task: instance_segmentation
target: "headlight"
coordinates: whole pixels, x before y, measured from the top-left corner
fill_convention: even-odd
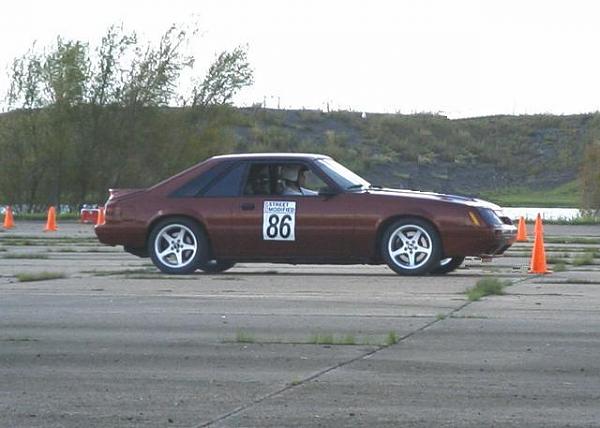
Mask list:
[[[488,208],[478,208],[478,211],[481,216],[486,223],[491,226],[502,226],[503,222],[493,210]]]

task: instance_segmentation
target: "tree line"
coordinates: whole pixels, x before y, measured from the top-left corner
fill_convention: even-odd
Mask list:
[[[52,46],[43,48],[36,45],[14,60],[9,70],[9,86],[0,120],[0,204],[21,205],[32,211],[44,210],[47,205],[67,204],[74,207],[86,202],[104,202],[111,187],[144,187],[163,179],[211,155],[247,151],[303,151],[329,154],[372,179],[382,178],[381,184],[422,188],[421,171],[437,173],[437,182],[451,181],[452,169],[502,171],[510,178],[494,177],[499,187],[531,180],[533,185],[546,182],[553,186],[578,176],[582,195],[581,207],[591,212],[600,210],[600,114],[569,116],[502,116],[456,120],[434,115],[369,115],[366,119],[355,112],[335,112],[268,110],[260,108],[236,109],[229,104],[239,90],[253,84],[253,72],[244,46],[216,54],[206,73],[198,74],[193,66],[200,59],[185,51],[189,42],[198,36],[196,29],[173,25],[154,43],[145,43],[134,33],[117,26],[110,27],[95,47],[84,41],[57,39]]]
[[[227,106],[236,92],[253,83],[253,71],[248,61],[246,48],[240,47],[217,54],[204,75],[195,75],[194,64],[198,58],[185,52],[189,41],[198,36],[197,30],[174,24],[165,32],[157,43],[142,43],[135,32],[127,32],[120,26],[110,26],[96,48],[83,41],[58,38],[52,46],[41,49],[34,44],[26,53],[14,60],[9,70],[9,88],[5,98],[5,112],[0,118],[0,202],[11,204],[21,204],[33,210],[52,205],[105,201],[109,187],[147,185],[171,174],[206,156],[219,152],[219,134],[227,117]],[[173,106],[182,108],[184,114],[168,115]],[[184,70],[192,74],[188,82],[182,82]],[[189,88],[184,94],[179,91],[180,86]]]

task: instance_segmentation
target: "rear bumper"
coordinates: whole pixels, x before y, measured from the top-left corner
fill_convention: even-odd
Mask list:
[[[145,228],[129,223],[116,223],[107,223],[95,226],[95,233],[101,243],[112,246],[121,245],[134,248],[142,248],[146,246],[146,233]]]

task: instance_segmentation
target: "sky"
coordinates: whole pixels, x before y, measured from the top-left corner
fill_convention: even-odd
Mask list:
[[[600,40],[600,1],[474,0],[363,0],[304,0],[300,1],[272,0],[175,0],[163,1],[105,0],[98,2],[63,0],[42,1],[21,0],[3,4],[0,20],[0,94],[4,94],[8,85],[7,67],[15,57],[24,54],[34,41],[40,46],[50,45],[57,37],[87,41],[92,45],[97,43],[110,25],[122,23],[127,30],[134,30],[147,40],[157,40],[172,23],[198,23],[201,35],[189,48],[197,59],[195,73],[203,73],[218,52],[241,45],[248,46],[248,58],[254,70],[255,83],[238,94],[233,103],[241,107],[263,102],[271,108],[339,109],[370,112],[402,113],[433,112],[454,118],[504,114],[573,114],[600,110],[600,56],[597,51]]]

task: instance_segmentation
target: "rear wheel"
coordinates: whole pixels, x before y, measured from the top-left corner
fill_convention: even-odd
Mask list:
[[[205,261],[207,262],[200,263],[199,268],[206,273],[220,273],[225,271],[231,268],[235,265],[235,262],[228,261],[212,260]]]
[[[381,245],[381,252],[384,259],[390,268],[400,275],[421,275],[429,273],[440,264],[441,241],[437,232],[431,224],[419,218],[407,218],[396,221],[388,227],[384,233]]]
[[[454,257],[442,259],[439,266],[433,269],[432,274],[439,275],[445,274],[453,271],[457,269],[464,261],[465,257],[460,256],[458,257]]]
[[[150,256],[153,262],[162,272],[172,274],[188,274],[194,272],[206,258],[207,250],[207,241],[199,225],[191,220],[184,218],[169,218],[158,223],[153,229],[149,238],[149,250]]]

